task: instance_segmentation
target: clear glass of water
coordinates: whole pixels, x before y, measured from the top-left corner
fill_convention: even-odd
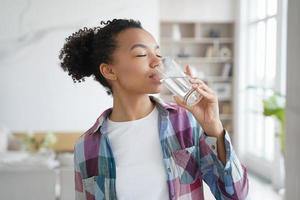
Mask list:
[[[179,64],[176,61],[169,57],[164,57],[162,60],[162,65],[159,69],[160,74],[162,78],[160,81],[163,85],[175,95],[178,96],[183,99],[188,106],[192,106],[196,104],[202,99],[202,95],[197,92],[196,89],[192,88],[192,84],[190,82],[188,77],[183,71]]]

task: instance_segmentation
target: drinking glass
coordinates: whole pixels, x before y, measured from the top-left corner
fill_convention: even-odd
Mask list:
[[[160,81],[163,85],[175,95],[176,95],[183,99],[188,106],[193,106],[199,102],[202,98],[202,95],[197,92],[196,89],[192,88],[192,84],[190,82],[188,77],[183,71],[178,63],[173,59],[169,57],[166,57],[162,58],[162,66],[158,69],[161,76],[162,77]]]

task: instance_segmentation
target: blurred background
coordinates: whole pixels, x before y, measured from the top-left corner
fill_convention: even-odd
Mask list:
[[[299,77],[300,49],[300,0],[150,0],[146,1],[130,0],[103,1],[61,0],[44,1],[30,0],[0,0],[0,96],[0,199],[7,200],[23,199],[28,200],[63,200],[74,199],[73,166],[73,144],[79,136],[91,127],[103,110],[112,106],[112,98],[106,95],[105,89],[91,78],[80,84],[74,84],[71,78],[59,66],[58,54],[68,36],[82,27],[98,26],[101,20],[110,20],[114,18],[132,18],[140,21],[145,29],[152,33],[160,45],[163,55],[174,57],[181,65],[190,64],[195,74],[218,93],[221,119],[225,127],[230,133],[234,147],[240,159],[248,167],[250,184],[249,199],[267,199],[274,200],[285,199],[294,200],[299,199],[300,177],[298,171],[300,169],[299,152],[300,137],[297,125],[300,121],[300,104],[298,100],[300,89]],[[164,90],[158,95],[167,101],[172,101],[171,94]],[[206,186],[205,191],[207,199],[214,199]]]

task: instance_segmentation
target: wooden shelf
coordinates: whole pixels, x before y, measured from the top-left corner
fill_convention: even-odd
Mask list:
[[[174,58],[180,62],[197,63],[225,63],[232,62],[232,58],[230,56],[229,58],[223,57],[176,57]]]
[[[211,82],[230,82],[232,81],[232,77],[215,76],[210,76],[203,78],[204,81]]]
[[[161,38],[161,42],[164,43],[182,43],[184,44],[189,43],[193,44],[198,43],[205,43],[209,44],[214,43],[233,43],[234,41],[234,39],[230,37],[211,38],[209,37],[195,38],[191,38],[185,37],[187,38],[182,38],[179,40],[171,39],[173,38],[163,37],[165,38]]]

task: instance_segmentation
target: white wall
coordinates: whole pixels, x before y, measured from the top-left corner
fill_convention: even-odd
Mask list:
[[[145,28],[157,38],[159,33],[159,19],[158,0],[143,1],[135,0],[117,0],[113,1],[95,0],[88,1],[78,0],[55,0],[49,1],[29,0],[25,1],[7,0],[0,0],[0,21],[1,25],[0,36],[0,125],[5,126],[14,131],[38,130],[43,131],[47,130],[72,131],[84,131],[92,125],[101,112],[112,104],[112,98],[107,96],[102,86],[91,78],[82,83],[74,84],[71,78],[59,66],[58,54],[64,43],[65,38],[72,33],[85,26],[96,26],[100,21],[115,18],[132,18],[140,20]]]
[[[191,21],[214,22],[233,22],[235,19],[235,12],[236,0],[178,0],[161,0],[160,3],[161,7],[160,12],[160,19],[164,21],[174,20],[175,21]]]
[[[300,161],[299,157],[300,147],[299,148],[300,140],[300,130],[299,126],[300,118],[300,105],[299,101],[300,85],[299,80],[300,70],[299,66],[300,60],[299,56],[300,54],[300,38],[299,40],[300,32],[300,12],[299,14],[300,6],[300,0],[288,0],[288,20],[287,27],[288,25],[287,34],[287,111],[286,115],[287,127],[287,141],[286,148],[287,146],[286,163],[286,199],[289,200],[299,199],[300,195],[300,175],[299,171],[300,167]]]

